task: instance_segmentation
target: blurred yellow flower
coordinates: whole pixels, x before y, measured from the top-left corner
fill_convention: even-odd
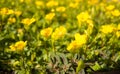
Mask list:
[[[119,39],[120,35],[120,32],[118,31],[116,33],[116,35]]]
[[[67,47],[67,50],[70,52],[74,53],[79,52],[79,48],[83,46],[82,45],[86,43],[87,41],[87,35],[83,34],[84,35],[80,35],[79,33],[76,33],[75,36],[75,40],[70,43]]]
[[[19,38],[23,38],[22,37],[24,34],[23,30],[24,29],[20,28],[16,31],[18,32],[17,35]]]
[[[100,31],[106,34],[108,33],[112,33],[115,28],[113,25],[105,25],[101,26],[101,27]]]
[[[114,2],[119,2],[119,0],[111,0]]]
[[[89,24],[89,26],[93,27],[94,25],[93,26],[93,22],[94,21],[90,20],[85,21]]]
[[[23,50],[27,43],[27,41],[23,42],[25,41],[19,41],[15,43],[15,45],[16,49],[21,51],[22,50]]]
[[[88,24],[87,28],[85,32],[86,32],[86,34],[90,35],[93,31],[93,26],[94,28],[93,21],[92,20],[88,20],[86,21]]]
[[[63,6],[59,6],[61,7],[57,7],[56,10],[56,11],[61,12],[63,12],[67,9]]]
[[[84,22],[90,19],[91,18],[89,14],[87,13],[89,12],[81,12],[81,13],[77,15],[77,19],[79,23]]]
[[[114,5],[110,5],[106,7],[106,10],[109,11],[113,10],[115,7]]]
[[[27,43],[27,41],[23,42],[25,41],[19,41],[14,44],[10,45],[11,52],[12,51],[17,51],[15,50],[19,51],[22,51],[26,45]]]
[[[25,1],[23,0],[18,0],[22,3]]]
[[[69,7],[74,8],[78,8],[79,3],[75,3],[71,2],[69,5]]]
[[[53,8],[52,7],[51,12],[54,12],[56,10]]]
[[[9,18],[8,21],[10,23],[15,23],[16,21],[16,19],[14,18]]]
[[[52,34],[52,30],[54,30],[50,27],[49,27],[47,28],[46,28],[40,31],[41,35],[45,37],[46,38],[47,38]]]
[[[49,1],[46,3],[47,8],[48,7],[51,7],[58,6],[58,2],[53,0]]]
[[[1,8],[0,10],[0,14],[4,15],[7,14],[8,10],[8,8]]]
[[[23,29],[20,28],[16,31],[18,31],[18,33],[23,33]]]
[[[120,30],[120,25],[119,23],[117,29]]]
[[[46,13],[45,19],[49,21],[50,21],[54,18],[55,14],[56,13],[48,13],[47,15]]]
[[[73,40],[75,41],[73,41],[67,46],[67,50],[72,53],[73,53],[79,52],[79,49],[80,47],[77,41]]]
[[[81,46],[87,42],[87,35],[85,34],[81,35],[78,33],[75,34],[75,39],[80,46]]]
[[[28,26],[37,20],[34,18],[29,19],[31,18],[24,18],[26,19],[22,19],[21,23],[22,23],[27,26]]]
[[[15,11],[14,14],[18,17],[23,13],[20,11]]]
[[[5,15],[9,15],[14,13],[15,12],[11,9],[5,8],[1,8],[0,13],[0,14]]]
[[[61,26],[57,28],[56,28],[52,35],[52,39],[57,40],[60,38],[61,38],[65,35],[67,31],[65,27]]]
[[[88,0],[88,4],[93,5],[98,3],[100,1],[98,0]]]
[[[14,14],[14,11],[12,9],[8,9],[7,15],[8,14],[9,15],[10,14]]]
[[[119,39],[120,36],[120,24],[118,24],[117,28],[116,35]]]
[[[16,48],[13,44],[9,46],[11,50],[11,51],[15,51],[16,49]]]
[[[120,16],[120,11],[117,9],[116,9],[111,12],[113,16]]]
[[[44,6],[44,2],[42,1],[37,0],[36,2],[35,0],[35,4],[39,9],[39,7],[43,7]]]

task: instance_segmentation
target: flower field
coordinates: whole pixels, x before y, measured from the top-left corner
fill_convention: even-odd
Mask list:
[[[99,71],[103,71],[120,70],[120,14],[120,1],[118,0],[0,0],[0,73],[5,71],[9,72],[13,71],[13,74],[93,74],[93,72]]]

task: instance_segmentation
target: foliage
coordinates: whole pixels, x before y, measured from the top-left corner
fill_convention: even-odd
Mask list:
[[[0,64],[0,70],[6,70],[11,71],[11,70],[15,72],[15,74],[76,74],[80,73],[82,74],[86,73],[90,74],[94,71],[106,71],[120,69],[120,33],[120,1],[118,0],[62,0],[0,0]]]

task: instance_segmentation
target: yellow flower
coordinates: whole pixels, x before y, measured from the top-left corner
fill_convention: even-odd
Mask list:
[[[26,19],[22,19],[21,23],[22,23],[27,26],[28,26],[37,20],[34,18],[28,19],[30,18],[24,18]]]
[[[43,6],[44,4],[44,2],[42,1],[35,1],[35,4],[38,6]]]
[[[115,9],[115,10],[111,12],[113,16],[120,16],[120,11],[117,9]]]
[[[87,41],[87,35],[83,34],[84,35],[80,35],[79,33],[76,33],[75,36],[75,40],[70,43],[67,47],[67,50],[70,52],[74,53],[79,52],[79,48],[83,46],[81,45],[84,45]]]
[[[73,41],[67,46],[67,50],[70,52],[74,53],[79,52],[79,49],[80,47],[77,41],[73,40],[75,41]]]
[[[23,0],[18,0],[22,3],[25,1]]]
[[[23,29],[20,28],[16,31],[18,31],[18,33],[23,33]]]
[[[93,31],[93,26],[94,28],[93,21],[92,20],[88,20],[86,21],[88,24],[87,29],[85,31],[87,35],[90,35]]]
[[[8,14],[13,14],[15,12],[11,9],[8,9],[8,10],[7,14],[10,15]]]
[[[51,7],[58,6],[58,2],[53,0],[52,0],[46,3],[47,8],[48,7]]]
[[[27,41],[23,42],[25,41],[19,41],[15,43],[16,50],[20,50],[19,51],[23,50],[27,43]]]
[[[56,28],[54,33],[53,31],[52,38],[52,39],[56,40],[62,37],[66,34],[67,31],[65,27],[61,26],[57,28]]]
[[[45,17],[46,20],[50,21],[54,18],[55,14],[56,13],[48,13]]]
[[[1,8],[0,13],[0,14],[5,15],[9,15],[14,13],[15,12],[11,9],[5,8]]]
[[[18,32],[17,35],[19,38],[22,38],[24,34],[23,29],[20,28],[16,31]]]
[[[23,42],[25,41],[20,41],[16,42],[16,43],[9,46],[12,52],[13,51],[17,51],[15,50],[19,51],[22,51],[26,45],[27,43],[27,41]]]
[[[118,24],[117,28],[116,35],[119,39],[120,36],[120,24]]]
[[[81,13],[77,15],[77,19],[79,23],[84,22],[90,19],[91,18],[89,14],[87,13],[89,12],[81,12]]]
[[[58,7],[57,6],[56,11],[61,12],[63,12],[67,9],[65,7],[61,6],[62,7]]]
[[[11,50],[11,51],[15,51],[16,49],[16,48],[13,44],[9,46]]]
[[[15,11],[14,14],[18,17],[23,13],[20,11]]]
[[[87,35],[85,34],[81,35],[78,33],[75,34],[75,39],[80,46],[81,46],[87,42]]]
[[[101,27],[100,31],[106,34],[108,33],[112,33],[114,29],[115,29],[113,25],[105,25],[101,26]]]
[[[69,7],[74,8],[78,8],[79,3],[75,3],[71,2],[69,5]]]
[[[111,0],[114,2],[119,2],[119,0]]]
[[[106,7],[106,10],[109,11],[113,10],[115,7],[114,5],[110,5]]]
[[[120,32],[118,31],[116,33],[116,35],[119,39],[120,35]]]
[[[8,21],[10,23],[15,23],[16,21],[16,19],[14,18],[9,18]]]
[[[2,8],[1,7],[0,14],[4,15],[7,14],[8,10],[8,8]]]
[[[41,32],[41,35],[47,38],[52,34],[52,30],[54,30],[50,27],[46,28],[42,30],[41,30],[40,34]]]
[[[53,8],[52,7],[51,12],[55,12],[55,9]]]
[[[98,3],[100,1],[96,0],[88,0],[88,4],[93,5]]]
[[[44,2],[42,1],[37,1],[39,0],[35,1],[35,6],[36,4],[37,8],[42,7],[44,6]]]
[[[120,30],[120,25],[119,23],[117,29]]]
[[[95,26],[93,24],[93,22],[94,21],[90,20],[85,21],[88,23],[90,27],[91,27]]]

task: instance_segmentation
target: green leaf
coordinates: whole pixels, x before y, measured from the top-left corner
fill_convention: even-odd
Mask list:
[[[91,66],[90,67],[95,71],[97,71],[101,69],[101,66],[97,63],[99,62],[95,62],[95,65]]]
[[[79,60],[78,63],[78,65],[76,69],[76,74],[80,73],[78,72],[81,71],[85,66],[85,65],[83,61],[84,60]]]
[[[120,61],[120,52],[118,52],[117,56],[116,56],[115,61],[116,63],[119,59]]]
[[[15,74],[26,74],[26,71],[24,70],[17,70],[16,69]]]
[[[65,55],[66,54],[60,53],[58,54],[62,59],[63,64],[67,65],[68,63],[68,61]]]
[[[36,55],[36,53],[34,51],[31,56],[31,61],[33,61],[35,59]]]

